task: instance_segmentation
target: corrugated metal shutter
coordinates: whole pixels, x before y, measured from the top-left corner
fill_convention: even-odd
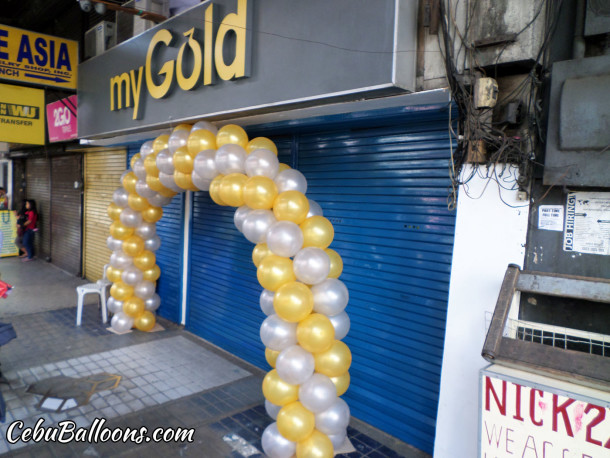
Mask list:
[[[53,264],[74,275],[79,275],[81,271],[81,238],[82,190],[80,186],[75,187],[75,183],[80,184],[82,179],[82,155],[76,155],[51,158],[51,201],[53,216],[51,223],[51,235],[52,239],[51,250],[51,256]]]
[[[158,314],[163,317],[177,323],[181,322],[182,298],[182,279],[183,245],[184,193],[179,193],[173,199],[171,203],[163,207],[163,216],[156,226],[157,233],[161,239],[161,246],[156,253],[157,262],[162,273],[157,283],[157,292],[162,299]],[[139,150],[141,145],[129,145],[128,156],[129,161]]]
[[[111,221],[107,214],[107,207],[112,201],[113,192],[120,186],[120,177],[125,170],[126,162],[126,152],[125,148],[89,152],[85,153],[84,178],[84,226],[83,275],[92,282],[102,278],[103,274],[103,266],[109,262],[110,251],[105,244],[109,233],[109,228]]]
[[[36,256],[42,259],[51,256],[51,226],[50,189],[51,185],[50,166],[50,161],[46,158],[34,158],[26,160],[26,198],[35,200],[39,219],[37,225],[39,229],[34,238]]]

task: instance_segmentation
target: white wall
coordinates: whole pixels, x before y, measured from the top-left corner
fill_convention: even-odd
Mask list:
[[[462,187],[459,191],[445,341],[434,453],[434,458],[477,457],[479,395],[479,370],[489,364],[480,356],[486,333],[486,312],[493,312],[506,268],[511,262],[523,267],[528,216],[528,208],[525,202],[516,201],[516,191],[500,190],[505,203],[522,208],[512,208],[501,202],[498,184],[476,176],[467,185],[468,196]],[[468,165],[464,172],[468,177],[470,170]]]

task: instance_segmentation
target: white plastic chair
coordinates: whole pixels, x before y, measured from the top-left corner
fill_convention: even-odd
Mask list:
[[[107,279],[106,274],[108,264],[104,266],[103,273],[103,278],[94,283],[85,284],[75,288],[78,295],[76,326],[80,326],[82,319],[82,313],[84,298],[86,294],[94,293],[99,295],[100,299],[103,323],[107,323],[107,304],[108,290],[112,283]]]

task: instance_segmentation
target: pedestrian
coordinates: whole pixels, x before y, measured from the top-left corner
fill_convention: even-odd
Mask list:
[[[23,238],[25,230],[24,225],[26,218],[25,214],[26,210],[26,200],[24,200],[21,207],[17,213],[17,219],[16,223],[17,229],[17,236],[15,240],[15,244],[18,248],[19,252],[19,256],[23,258],[27,256],[26,250],[23,244]]]
[[[24,227],[23,244],[28,255],[21,260],[23,261],[29,261],[33,260],[34,246],[34,234],[37,230],[36,226],[38,218],[35,201],[33,200],[26,200],[26,209],[25,214],[26,220],[23,227]]]
[[[4,187],[0,187],[0,210],[8,210],[9,208],[9,203],[5,188]]]

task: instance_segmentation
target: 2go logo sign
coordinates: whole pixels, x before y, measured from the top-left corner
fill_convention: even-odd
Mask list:
[[[49,137],[50,142],[64,141],[77,138],[77,95],[72,96],[47,105],[47,113]]]

